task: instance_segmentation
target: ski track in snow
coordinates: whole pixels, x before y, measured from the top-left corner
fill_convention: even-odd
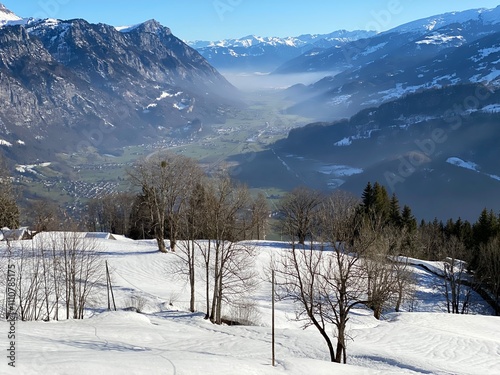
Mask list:
[[[474,315],[452,315],[441,313],[443,298],[434,285],[440,280],[420,267],[415,268],[420,286],[418,291],[429,301],[415,306],[417,312],[387,313],[381,321],[375,320],[367,309],[353,310],[347,331],[353,340],[348,341],[348,365],[328,363],[328,352],[325,342],[313,327],[302,329],[301,324],[292,320],[295,308],[291,302],[283,301],[276,302],[276,345],[277,365],[274,369],[270,364],[271,337],[270,322],[271,310],[270,287],[265,270],[270,263],[272,255],[285,251],[286,243],[262,241],[253,242],[257,251],[256,267],[261,276],[260,288],[254,295],[261,314],[257,326],[217,326],[203,319],[204,313],[187,313],[188,291],[185,281],[169,274],[169,268],[176,258],[175,254],[159,254],[155,241],[133,241],[121,238],[117,241],[99,240],[102,256],[106,258],[111,269],[114,292],[119,310],[129,306],[131,296],[143,296],[147,301],[143,314],[128,311],[108,312],[95,311],[92,317],[79,321],[17,322],[16,365],[18,373],[27,374],[176,374],[332,374],[500,374],[500,325],[497,317]],[[200,271],[197,297],[199,310],[203,311],[203,279]],[[8,322],[0,321],[0,331],[7,332]],[[4,373],[7,364],[5,359],[0,365],[0,373]],[[101,308],[106,304],[102,301],[97,307]],[[440,265],[429,262],[429,267]]]

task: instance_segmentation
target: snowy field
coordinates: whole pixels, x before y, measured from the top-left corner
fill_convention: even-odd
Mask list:
[[[121,238],[117,240],[99,240],[101,255],[109,261],[118,312],[107,312],[105,297],[89,311],[89,318],[80,321],[16,322],[16,368],[9,367],[7,358],[9,322],[0,321],[0,345],[4,351],[0,361],[0,374],[190,374],[306,374],[310,375],[325,374],[500,374],[500,318],[478,314],[488,310],[475,295],[475,315],[452,315],[444,313],[444,302],[441,292],[436,287],[440,280],[420,267],[414,267],[419,285],[416,293],[417,299],[405,307],[408,312],[386,313],[381,321],[375,320],[369,310],[356,309],[349,320],[348,365],[329,363],[326,344],[314,327],[303,330],[298,322],[293,321],[295,307],[289,302],[276,302],[276,367],[271,367],[271,287],[265,272],[269,265],[272,253],[284,252],[287,244],[274,242],[255,242],[257,253],[256,264],[262,279],[254,297],[259,311],[255,326],[216,326],[203,319],[203,313],[187,313],[189,293],[185,280],[168,274],[176,255],[157,253],[154,241],[134,241]],[[123,310],[129,307],[134,296],[144,299],[143,314]],[[200,278],[197,296],[198,309],[203,310],[203,283]]]

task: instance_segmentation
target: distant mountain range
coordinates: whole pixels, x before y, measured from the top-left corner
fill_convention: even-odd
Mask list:
[[[86,149],[95,149],[101,152],[111,152],[115,147],[146,142],[150,143],[166,137],[187,136],[198,131],[203,124],[223,121],[225,112],[237,103],[238,91],[198,53],[173,35],[169,29],[152,20],[119,32],[115,27],[102,24],[92,24],[80,19],[64,21],[58,20],[24,20],[2,7],[0,11],[4,24],[0,32],[0,146],[8,158],[24,164],[38,159],[46,160],[61,152],[69,154]]]
[[[407,24],[369,38],[346,44],[342,49],[330,48],[318,54],[306,54],[288,62],[274,72],[280,74],[317,71],[340,71],[337,75],[328,77],[307,87],[303,86],[294,87],[292,92],[297,104],[289,111],[327,120],[351,116],[361,109],[373,106],[415,92],[431,88],[437,88],[460,83],[481,83],[498,85],[500,76],[500,7],[489,10],[481,9],[435,16]]]
[[[500,92],[478,84],[472,85],[456,85],[438,89],[431,89],[409,95],[374,108],[363,110],[348,120],[310,124],[305,127],[292,130],[287,138],[272,145],[269,149],[251,158],[245,155],[237,159],[243,161],[237,176],[251,187],[260,188],[275,187],[287,190],[299,185],[307,185],[321,190],[342,189],[351,191],[359,196],[368,181],[377,181],[385,185],[390,193],[395,192],[404,204],[410,204],[417,217],[431,220],[436,216],[444,220],[450,217],[475,220],[484,207],[500,210],[500,147]]]
[[[374,31],[353,31],[339,30],[329,34],[303,35],[296,37],[262,37],[251,35],[242,38],[217,41],[202,41],[186,42],[192,47],[196,49],[216,68],[223,70],[254,72],[268,72],[273,71],[284,63],[305,53],[316,54],[330,48],[340,48],[350,42],[376,35]]]
[[[287,138],[278,142],[248,162],[249,156],[242,156],[239,177],[250,186],[261,188],[275,186],[286,190],[298,185],[308,185],[324,190],[340,188],[352,191],[359,195],[368,181],[379,181],[413,208],[418,217],[427,219],[457,217],[475,220],[484,207],[500,210],[498,195],[500,188],[500,129],[500,7],[489,10],[477,10],[441,15],[410,23],[369,38],[346,44],[342,49],[331,48],[318,54],[305,54],[281,66],[274,74],[337,70],[341,72],[308,86],[298,85],[288,88],[288,97],[298,102],[287,112],[311,116],[323,121],[292,130]]]
[[[21,19],[0,4],[0,152],[19,164],[30,164],[49,160],[55,155],[70,155],[83,150],[111,153],[125,145],[157,142],[178,137],[188,139],[198,134],[206,123],[222,123],[235,106],[240,106],[238,91],[213,67],[240,72],[274,71],[272,75],[315,72],[335,72],[310,85],[295,85],[285,91],[286,99],[295,103],[286,111],[322,121],[290,132],[289,136],[256,155],[234,157],[241,162],[236,176],[252,187],[290,189],[298,185],[307,185],[326,190],[340,187],[359,194],[368,181],[379,181],[398,194],[402,202],[411,205],[418,217],[432,219],[434,215],[444,219],[451,216],[474,220],[484,207],[500,210],[500,147],[500,7],[444,14],[409,23],[383,33],[338,31],[327,35],[305,35],[294,38],[263,38],[254,36],[216,42],[193,42],[190,47],[154,20],[124,28],[89,23],[83,20]]]

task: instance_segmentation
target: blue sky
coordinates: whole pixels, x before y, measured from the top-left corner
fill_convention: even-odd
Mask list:
[[[447,12],[478,8],[493,8],[500,5],[500,0],[489,1],[457,0],[450,1],[430,0],[359,0],[343,1],[321,0],[139,0],[132,1],[125,0],[0,0],[8,8],[21,17],[36,17],[65,19],[76,18],[83,18],[93,23],[101,22],[117,26],[137,24],[152,18],[171,28],[174,34],[183,40],[214,40],[244,36],[252,34],[263,36],[295,36],[308,33],[327,33],[341,29],[374,29],[382,31],[416,19]]]

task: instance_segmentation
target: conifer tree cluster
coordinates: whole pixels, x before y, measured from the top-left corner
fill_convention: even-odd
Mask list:
[[[400,231],[405,245],[401,247],[404,255],[425,260],[440,261],[447,259],[458,259],[466,265],[464,272],[470,273],[485,288],[492,294],[497,315],[500,314],[498,302],[500,298],[500,217],[493,210],[483,209],[476,222],[472,223],[460,218],[456,220],[450,218],[445,222],[435,219],[429,222],[422,220],[418,225],[410,207],[405,204],[401,210],[399,201],[396,195],[389,196],[385,187],[377,182],[373,184],[369,182],[366,186],[362,194],[361,210],[371,221],[377,224],[379,228],[390,227]]]
[[[362,200],[361,207],[364,213],[372,220],[379,220],[383,226],[389,225],[401,229],[405,228],[410,232],[414,232],[417,228],[417,222],[413,214],[411,209],[408,205],[404,205],[402,210],[400,207],[400,203],[395,193],[390,198],[385,187],[377,182],[372,185],[369,181],[362,194]]]
[[[0,156],[0,229],[4,227],[15,228],[19,227],[19,218],[20,214],[18,205],[17,205],[14,193],[10,176],[6,165]]]

